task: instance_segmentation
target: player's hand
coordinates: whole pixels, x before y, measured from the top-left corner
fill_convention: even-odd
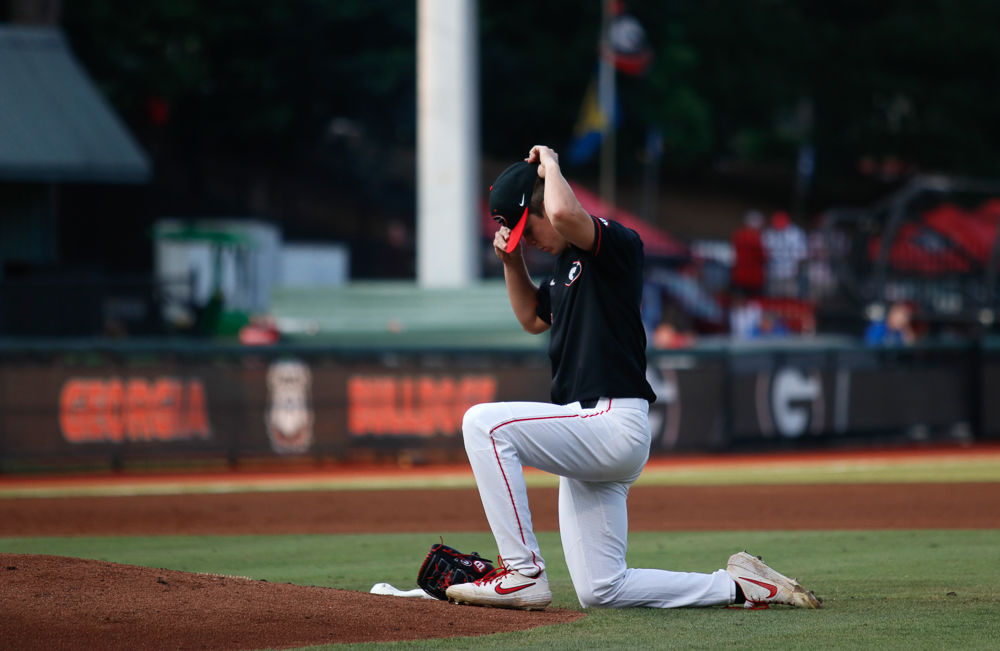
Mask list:
[[[526,159],[525,160],[530,163],[539,163],[538,175],[543,178],[545,177],[546,168],[550,165],[554,165],[558,166],[558,154],[548,146],[541,145],[537,145],[532,147]]]
[[[495,234],[493,243],[495,252],[497,256],[505,266],[515,258],[521,256],[521,244],[520,242],[513,252],[507,254],[506,249],[510,233],[510,229],[504,226],[500,226]]]

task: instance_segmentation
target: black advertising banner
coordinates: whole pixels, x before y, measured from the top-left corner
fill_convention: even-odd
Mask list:
[[[412,355],[359,361],[341,369],[341,376],[329,383],[329,388],[337,391],[328,395],[322,404],[332,411],[330,420],[340,424],[338,444],[349,450],[352,458],[376,457],[402,449],[403,460],[464,459],[461,429],[464,413],[473,405],[484,402],[509,401],[547,402],[549,395],[549,360],[536,355],[513,355],[478,353],[445,357]]]
[[[0,366],[0,448],[5,458],[85,459],[94,456],[121,459],[166,453],[216,456],[229,454],[234,443],[233,436],[242,426],[243,397],[233,380],[238,365],[208,366],[193,360],[181,362],[167,360],[90,360],[84,365],[62,359],[44,361],[5,361]]]
[[[798,440],[829,441],[860,436],[899,437],[911,439],[968,437],[974,421],[974,407],[979,389],[974,379],[973,355],[963,349],[917,349],[879,350],[859,348],[822,351],[774,350],[730,356],[729,375],[732,388],[730,442],[775,441],[785,444]]]
[[[647,364],[647,378],[658,399],[650,406],[649,417],[652,439],[651,454],[674,451],[700,451],[723,449],[727,442],[726,410],[721,407],[726,403],[724,363],[721,358],[680,354],[663,354],[650,357]]]
[[[978,366],[979,379],[981,390],[978,413],[980,419],[978,429],[981,436],[985,438],[1000,439],[1000,381],[1000,337],[987,337],[983,343]]]
[[[730,376],[731,416],[730,441],[745,441],[749,439],[760,439],[788,441],[819,436],[832,430],[837,404],[835,372],[826,356],[819,354],[758,353],[732,357],[729,366]]]
[[[248,349],[81,353],[58,351],[0,355],[0,470],[65,464],[118,465],[209,459],[234,465],[248,459],[331,459],[341,461],[399,460],[413,463],[464,459],[461,435],[462,415],[473,404],[497,401],[549,401],[549,361],[538,352],[349,352],[275,347],[264,350]],[[908,350],[871,350],[860,347],[797,347],[771,349],[664,352],[649,355],[647,377],[658,398],[651,407],[652,453],[723,450],[737,446],[797,445],[856,437],[902,435],[911,438],[1000,436],[1000,410],[990,391],[1000,383],[1000,347],[983,355],[978,349],[921,347]]]
[[[0,462],[86,462],[91,459],[110,459],[113,464],[172,458],[216,458],[235,463],[244,458],[308,456],[360,460],[405,454],[408,459],[453,459],[462,456],[461,425],[465,410],[480,402],[519,400],[546,401],[548,397],[548,360],[537,355],[459,354],[375,354],[345,358],[313,352],[306,354],[278,354],[213,355],[211,361],[196,356],[144,355],[136,359],[90,356],[84,365],[54,354],[49,360],[0,360]]]

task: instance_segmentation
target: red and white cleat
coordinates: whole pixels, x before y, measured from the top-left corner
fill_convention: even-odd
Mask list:
[[[508,569],[501,563],[497,568],[477,581],[452,585],[447,588],[446,595],[452,603],[526,610],[542,610],[551,602],[552,596],[545,576],[529,577],[516,571]]]
[[[727,572],[739,585],[746,599],[745,608],[760,608],[772,604],[782,604],[802,608],[816,609],[821,607],[821,603],[812,592],[807,590],[796,581],[781,574],[763,562],[760,558],[743,551],[731,556],[727,565]]]

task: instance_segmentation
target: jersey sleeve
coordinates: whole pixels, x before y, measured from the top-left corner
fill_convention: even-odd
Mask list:
[[[550,285],[551,277],[544,279],[536,293],[536,315],[546,323],[552,326],[552,311],[550,289]]]
[[[591,216],[595,226],[595,238],[593,248],[590,254],[598,264],[611,270],[625,271],[643,257],[643,246],[641,240],[636,232],[616,222]]]

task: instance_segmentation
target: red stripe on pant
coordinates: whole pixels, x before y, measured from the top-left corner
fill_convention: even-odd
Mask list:
[[[513,423],[564,418],[580,418],[581,416],[577,414],[571,414],[567,415],[563,415],[523,418],[518,418],[503,422],[492,428],[489,433],[500,472],[504,480],[508,493],[523,545],[527,545],[523,530],[523,526],[520,518],[507,475],[504,471],[493,435],[500,428]],[[610,400],[607,410],[595,414],[591,414],[585,417],[600,415],[606,413],[610,410]],[[533,563],[537,566],[537,560],[532,550]],[[542,569],[539,568],[539,575]]]

